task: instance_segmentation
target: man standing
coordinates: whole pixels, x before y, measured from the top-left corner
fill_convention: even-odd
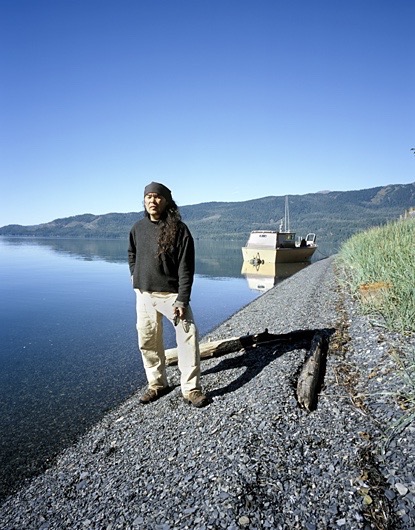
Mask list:
[[[163,315],[175,325],[176,338],[178,350],[178,365],[181,375],[181,388],[184,399],[195,407],[201,407],[207,404],[207,398],[200,389],[200,356],[197,331],[189,303],[194,274],[195,258],[193,238],[187,226],[183,223],[177,206],[172,197],[170,190],[161,183],[152,182],[144,189],[144,201],[145,213],[144,218],[136,222],[130,231],[128,255],[129,266],[136,297],[138,341],[149,386],[139,400],[145,404],[156,400],[169,391],[166,373],[165,356],[163,340]]]

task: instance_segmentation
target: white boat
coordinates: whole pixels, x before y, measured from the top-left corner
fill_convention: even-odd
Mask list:
[[[296,233],[291,231],[289,227],[289,220],[288,197],[286,197],[285,206],[285,218],[281,220],[279,230],[275,231],[271,230],[255,230],[251,232],[248,240],[246,246],[242,247],[243,260],[254,264],[275,263],[296,263],[309,261],[317,248],[315,233],[310,233],[304,238],[296,237]]]

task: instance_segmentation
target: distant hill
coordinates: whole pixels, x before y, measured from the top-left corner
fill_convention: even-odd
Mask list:
[[[406,211],[415,206],[415,183],[402,185],[392,185],[361,190],[342,192],[330,191],[301,195],[289,195],[289,204],[291,228],[301,235],[311,232],[318,234],[318,242],[336,251],[340,243],[356,232],[397,219]],[[183,219],[188,225],[196,239],[246,239],[252,229],[275,229],[284,215],[285,196],[270,196],[263,198],[240,202],[211,202],[180,207]],[[142,212],[112,213],[100,215],[86,214],[59,219],[46,223],[32,226],[10,225],[0,228],[0,236],[82,238],[127,238],[131,225],[144,214]]]

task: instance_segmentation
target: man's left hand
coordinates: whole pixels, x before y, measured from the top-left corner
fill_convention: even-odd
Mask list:
[[[177,314],[181,320],[183,320],[185,316],[186,310],[184,307],[176,307],[175,310],[175,314]]]

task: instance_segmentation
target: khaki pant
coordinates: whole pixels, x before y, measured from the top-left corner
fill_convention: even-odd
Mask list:
[[[141,351],[149,388],[158,389],[168,386],[166,374],[165,353],[163,341],[163,315],[173,324],[174,312],[173,305],[177,297],[175,293],[145,292],[135,289],[136,297],[138,344]],[[191,390],[200,390],[200,356],[198,338],[198,332],[193,320],[193,315],[189,305],[186,310],[186,321],[190,324],[189,331],[185,332],[181,320],[175,328],[178,356],[178,365],[181,375],[181,386],[182,394],[186,397]]]

